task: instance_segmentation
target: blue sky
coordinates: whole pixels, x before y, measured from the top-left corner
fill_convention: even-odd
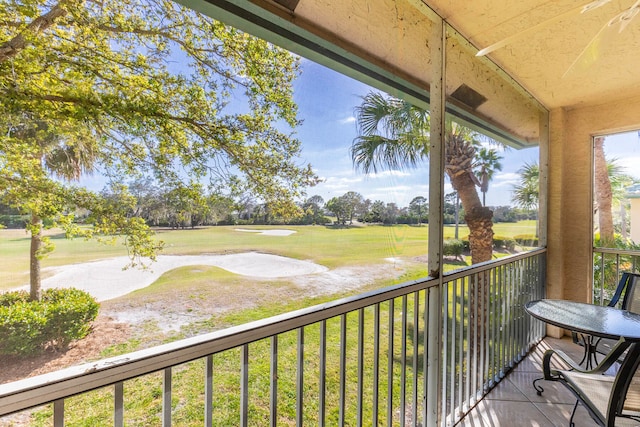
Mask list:
[[[362,83],[308,60],[302,59],[301,75],[294,83],[294,98],[299,107],[299,118],[304,121],[296,131],[296,136],[302,143],[301,164],[310,163],[323,182],[307,191],[307,196],[320,195],[326,201],[333,197],[338,197],[349,191],[359,192],[366,199],[394,202],[400,207],[406,207],[415,196],[428,197],[428,169],[426,164],[417,169],[386,171],[377,174],[365,175],[354,170],[348,149],[356,136],[354,108],[361,103],[362,97],[374,89]],[[517,172],[524,164],[538,161],[538,148],[501,150],[503,170],[496,173],[487,193],[487,206],[511,205],[511,192],[519,177]],[[615,158],[624,171],[640,180],[640,138],[637,131],[607,136],[604,149],[608,159]],[[102,177],[89,177],[82,182],[94,190],[101,190],[105,183]],[[445,184],[445,192],[452,192],[449,182]]]
[[[373,88],[307,60],[302,61],[302,74],[294,84],[294,95],[303,124],[297,131],[297,137],[303,142],[302,159],[305,163],[311,163],[314,169],[324,182],[308,190],[308,196],[319,194],[326,201],[333,197],[340,196],[348,191],[357,191],[367,199],[396,203],[400,207],[407,206],[415,196],[428,196],[428,169],[426,163],[422,168],[399,171],[389,171],[367,176],[354,170],[348,149],[356,135],[354,108],[361,103],[361,98]],[[487,205],[510,205],[511,189],[518,180],[517,170],[526,162],[538,162],[538,148],[520,150],[512,149],[501,151],[503,170],[498,172],[491,183],[487,198]],[[446,193],[452,191],[451,186],[447,183],[445,189]]]

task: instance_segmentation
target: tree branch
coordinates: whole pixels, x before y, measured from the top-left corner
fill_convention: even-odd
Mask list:
[[[54,24],[55,20],[67,14],[68,13],[67,6],[72,0],[61,0],[46,13],[36,18],[30,22],[22,32],[0,45],[0,62],[3,62],[14,57],[23,49],[27,46],[27,39],[26,34],[33,33],[43,32]]]

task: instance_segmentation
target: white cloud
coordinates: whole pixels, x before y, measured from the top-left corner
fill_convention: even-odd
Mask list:
[[[502,173],[495,176],[493,180],[490,184],[489,188],[491,191],[491,188],[511,187],[516,184],[520,181],[520,175],[517,173]]]
[[[377,179],[381,178],[398,177],[407,177],[412,175],[411,173],[403,171],[395,170],[391,170],[389,171],[384,171],[367,175],[369,178],[373,178]]]
[[[354,116],[351,116],[338,120],[338,123],[343,124],[348,124],[355,123],[356,119]]]
[[[636,178],[640,178],[640,171],[638,168],[638,164],[640,164],[640,157],[619,157],[616,161],[619,165],[623,167],[623,172],[632,176]]]

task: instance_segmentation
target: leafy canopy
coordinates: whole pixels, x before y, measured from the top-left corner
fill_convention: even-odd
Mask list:
[[[303,195],[305,188],[318,182],[310,166],[296,164],[301,144],[291,135],[299,123],[291,85],[299,70],[298,58],[283,50],[168,0],[127,0],[116,2],[27,0],[0,3],[0,150],[0,199],[38,217],[59,221],[79,206],[93,211],[98,232],[116,231],[141,235],[141,226],[124,211],[98,195],[64,183],[97,170],[117,185],[127,177],[153,176],[164,188],[186,188],[205,179],[221,180],[253,192],[283,214],[296,215],[295,199]],[[126,187],[115,192],[127,199]]]

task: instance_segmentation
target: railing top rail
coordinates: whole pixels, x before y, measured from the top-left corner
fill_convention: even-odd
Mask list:
[[[427,278],[368,292],[355,296],[343,298],[329,302],[209,333],[138,351],[21,380],[0,386],[0,416],[42,404],[80,392],[102,387],[150,373],[266,338],[318,322],[437,285],[437,281]]]
[[[594,247],[592,251],[597,253],[614,254],[633,256],[640,256],[640,251],[638,250],[627,250],[612,248],[606,248]]]
[[[466,267],[444,274],[444,281],[450,281],[481,272],[489,268],[493,268],[508,264],[519,260],[546,253],[547,249],[545,248],[539,248],[529,251],[504,257],[497,260],[492,260]]]

